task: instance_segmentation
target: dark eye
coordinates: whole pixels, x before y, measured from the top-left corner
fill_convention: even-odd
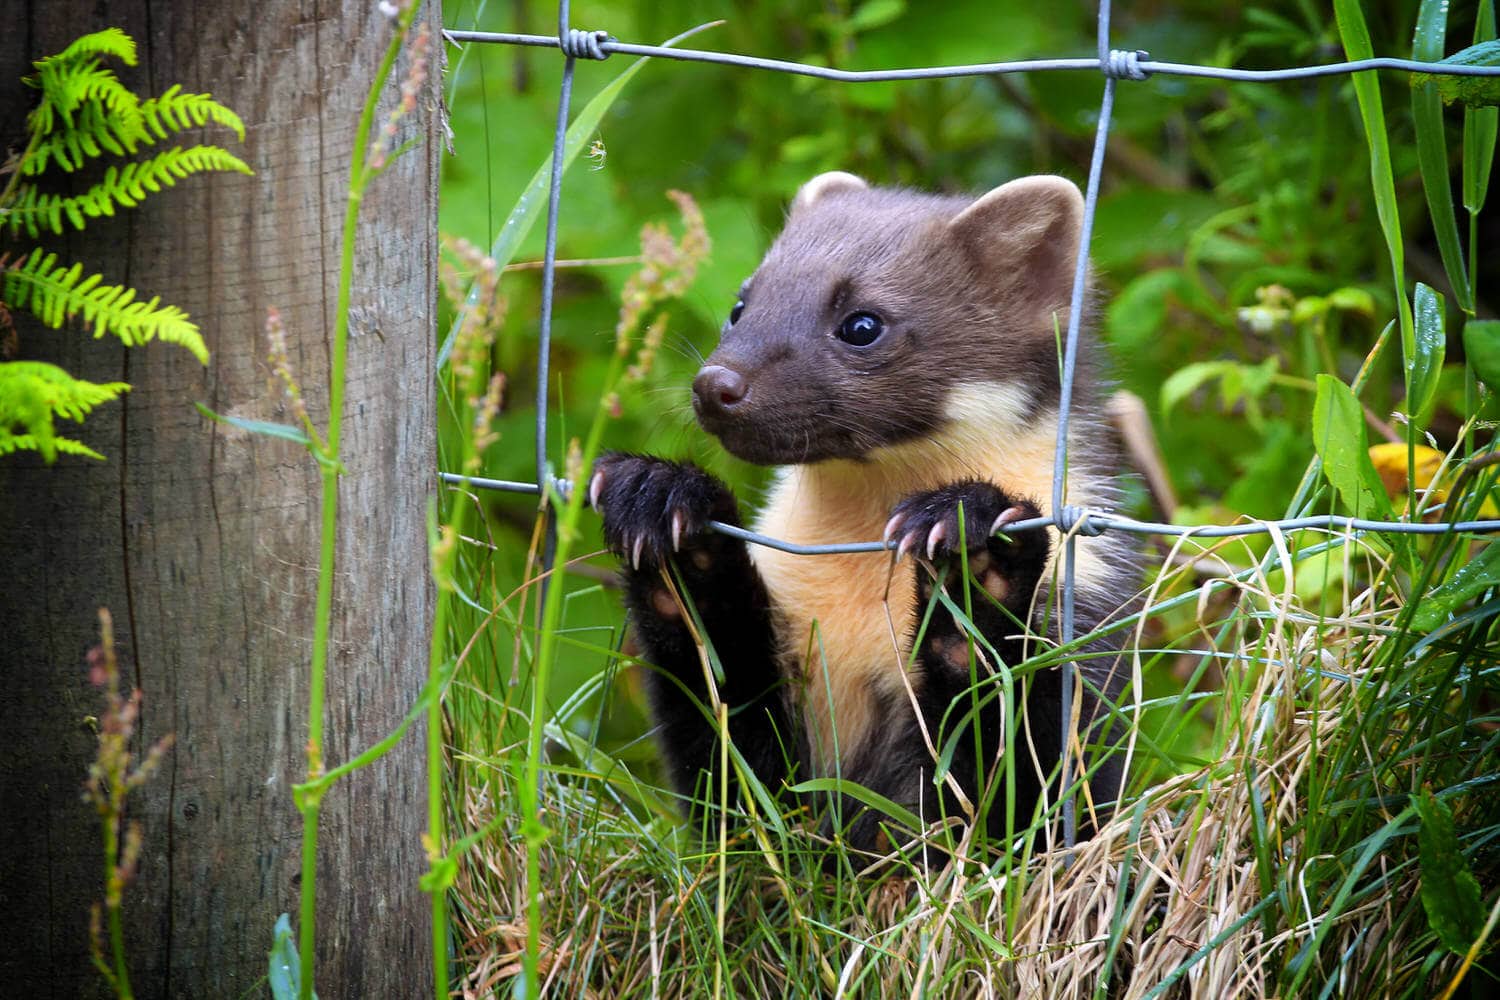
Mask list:
[[[729,313],[728,321],[731,326],[738,322],[742,315],[745,307],[743,300],[737,300],[731,309]]]
[[[867,346],[880,337],[884,330],[884,324],[879,317],[871,313],[862,311],[850,314],[842,322],[838,330],[838,338],[854,346]]]

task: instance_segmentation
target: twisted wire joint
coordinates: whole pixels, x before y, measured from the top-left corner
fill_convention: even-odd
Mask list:
[[[1151,74],[1139,65],[1141,61],[1149,60],[1149,53],[1144,50],[1110,50],[1108,57],[1100,67],[1105,76],[1116,79],[1127,79],[1139,81],[1148,79]]]
[[[584,58],[596,60],[604,60],[610,55],[601,48],[604,42],[613,40],[606,30],[589,31],[580,29],[569,29],[566,35],[559,35],[559,45],[564,54],[572,58]]]
[[[1089,509],[1076,505],[1064,505],[1059,508],[1054,516],[1054,522],[1059,531],[1066,535],[1076,532],[1080,535],[1092,537],[1101,535],[1105,531],[1105,526],[1091,520]]]

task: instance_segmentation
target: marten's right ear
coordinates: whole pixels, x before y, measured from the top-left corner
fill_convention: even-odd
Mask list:
[[[949,229],[997,280],[996,285],[1013,295],[1015,289],[1024,289],[1045,309],[1065,308],[1070,299],[1083,212],[1083,199],[1076,185],[1061,176],[1031,176],[1014,180],[987,192],[949,222]]]
[[[798,191],[792,203],[792,212],[810,207],[814,202],[833,191],[842,190],[862,190],[868,188],[868,184],[860,177],[843,171],[830,171],[816,176],[804,183]]]

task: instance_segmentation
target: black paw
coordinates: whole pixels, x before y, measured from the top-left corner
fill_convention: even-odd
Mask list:
[[[960,543],[959,506],[963,508],[962,536],[970,554],[985,549],[989,537],[1008,524],[1041,516],[1036,506],[1027,500],[1014,501],[992,483],[971,481],[946,486],[936,490],[911,495],[896,505],[885,529],[885,541],[899,540],[897,548],[898,558],[914,550],[935,562],[955,553]]]
[[[1045,528],[1031,529],[993,539],[994,534],[1010,524],[1041,516],[1034,502],[1013,499],[990,482],[972,481],[949,485],[936,490],[911,495],[896,505],[885,529],[885,541],[895,541],[898,559],[912,552],[938,566],[957,554],[961,540],[968,553],[968,569],[994,597],[1004,600],[1014,588],[1012,584],[1040,574],[1050,548]],[[959,519],[960,504],[964,513],[961,533]]]
[[[710,519],[738,523],[737,508],[733,496],[721,482],[694,466],[652,457],[613,452],[602,455],[596,462],[588,486],[588,503],[602,515],[605,541],[609,548],[638,569],[644,565],[660,565],[673,553],[694,545],[702,536]]]

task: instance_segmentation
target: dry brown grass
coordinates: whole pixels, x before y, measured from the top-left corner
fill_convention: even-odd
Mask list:
[[[544,801],[552,833],[543,848],[541,976],[544,996],[656,997],[767,996],[1140,998],[1153,997],[1261,998],[1300,995],[1432,996],[1454,982],[1461,960],[1437,946],[1419,903],[1415,837],[1402,811],[1406,791],[1495,769],[1495,744],[1444,772],[1412,737],[1423,724],[1411,687],[1445,668],[1441,657],[1394,659],[1388,643],[1409,643],[1391,587],[1344,588],[1340,617],[1317,617],[1296,597],[1292,580],[1262,571],[1241,574],[1239,611],[1228,623],[1199,624],[1205,645],[1233,653],[1221,662],[1225,685],[1192,710],[1213,713],[1210,762],[1147,787],[1089,840],[1070,850],[1042,845],[1031,859],[972,861],[878,879],[826,877],[821,846],[809,834],[756,821],[729,841],[727,859],[660,807],[650,808],[620,792],[634,780],[550,774]],[[463,827],[497,826],[470,851],[455,889],[466,998],[509,994],[524,945],[524,849],[515,817],[505,815],[507,779],[493,770],[488,784],[470,784]],[[1209,603],[1185,586],[1192,560],[1153,592],[1153,604]],[[1381,581],[1383,551],[1344,547],[1369,565],[1356,568]]]

